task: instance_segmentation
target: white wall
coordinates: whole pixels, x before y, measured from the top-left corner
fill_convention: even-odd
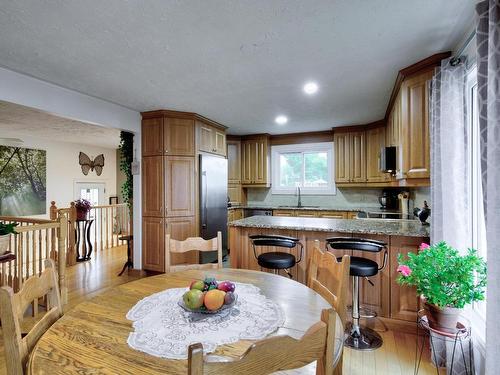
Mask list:
[[[115,196],[117,187],[116,154],[116,150],[112,149],[83,145],[75,143],[59,142],[52,141],[36,138],[31,138],[23,136],[22,138],[24,142],[22,147],[44,150],[46,151],[46,170],[47,210],[45,215],[39,216],[49,218],[49,212],[50,202],[54,199],[58,208],[69,207],[70,202],[74,200],[75,195],[74,188],[75,182],[98,182],[106,184],[106,193],[104,199],[103,204],[107,204],[109,196]],[[82,172],[79,164],[78,157],[80,151],[84,152],[90,157],[94,157],[100,154],[104,154],[105,160],[105,164],[101,176],[97,176],[95,171],[91,171],[86,177]],[[8,137],[16,137],[15,132],[4,135]]]
[[[0,67],[0,100],[6,101],[34,108],[60,116],[97,125],[130,131],[135,134],[134,145],[139,160],[141,153],[141,138],[140,134],[141,124],[141,118],[140,113],[113,103],[58,86],[26,75],[21,74]],[[134,205],[133,209],[134,215],[133,225],[134,231],[134,264],[135,268],[141,268],[141,220],[142,216],[141,203],[141,176],[137,174],[134,178]]]

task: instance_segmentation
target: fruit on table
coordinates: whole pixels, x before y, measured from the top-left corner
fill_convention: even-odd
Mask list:
[[[225,299],[226,292],[216,289],[212,289],[207,292],[206,293],[203,301],[206,308],[211,311],[220,309],[223,306]]]
[[[204,289],[202,289],[206,291],[210,290],[217,289],[218,284],[215,278],[211,277],[206,277],[204,281]]]
[[[204,293],[200,290],[196,289],[192,289],[183,294],[183,301],[186,307],[190,309],[197,309],[203,306],[204,300]]]
[[[235,298],[235,296],[233,292],[227,292],[224,299],[224,304],[228,305],[234,302]]]
[[[203,280],[193,280],[190,285],[189,289],[196,289],[201,291],[205,290],[204,289],[205,284]]]
[[[217,288],[225,292],[234,292],[235,288],[235,284],[230,281],[223,281],[218,284]]]

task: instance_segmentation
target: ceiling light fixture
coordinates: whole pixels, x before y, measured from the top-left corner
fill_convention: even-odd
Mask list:
[[[317,92],[319,87],[317,83],[315,82],[307,82],[303,87],[303,91],[308,95],[312,95],[316,93]]]
[[[287,117],[283,115],[280,115],[275,118],[275,122],[280,125],[283,125],[287,123],[288,122],[288,118]]]

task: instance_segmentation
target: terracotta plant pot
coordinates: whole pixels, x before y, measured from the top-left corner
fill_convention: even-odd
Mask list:
[[[4,254],[8,251],[10,242],[10,234],[5,234],[7,235],[0,235],[0,255],[2,255]]]
[[[77,220],[85,220],[87,219],[87,215],[88,211],[84,210],[77,209],[76,212]]]
[[[452,333],[456,332],[457,328],[458,319],[462,309],[450,307],[447,307],[443,309],[435,305],[429,304],[426,300],[424,303],[424,308],[430,327],[434,329]]]

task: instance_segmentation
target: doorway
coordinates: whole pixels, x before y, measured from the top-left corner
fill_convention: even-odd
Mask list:
[[[92,206],[105,205],[105,199],[106,187],[105,183],[95,183],[79,182],[75,182],[74,192],[74,196],[75,200],[80,199],[84,199],[89,200]]]

